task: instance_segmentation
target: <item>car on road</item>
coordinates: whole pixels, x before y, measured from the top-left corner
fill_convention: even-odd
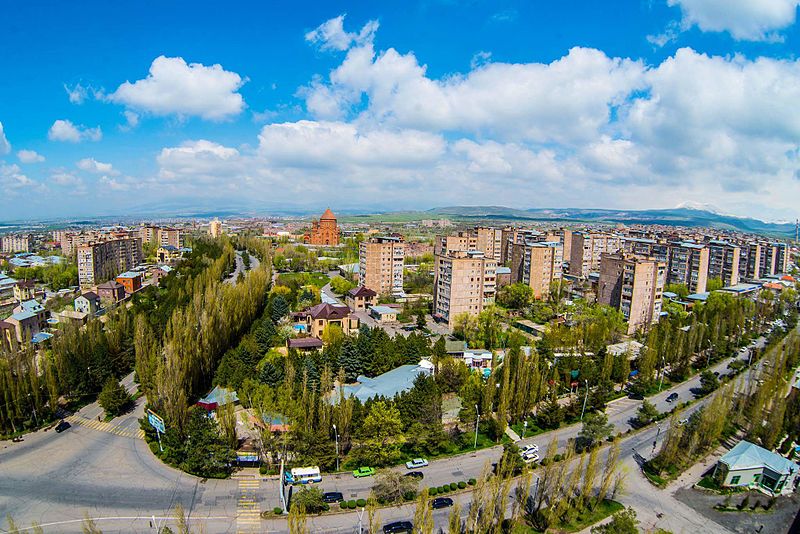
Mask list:
[[[331,504],[332,503],[336,503],[340,502],[344,500],[343,494],[340,492],[324,492],[323,495],[323,502]]]
[[[388,534],[407,533],[411,534],[413,531],[413,524],[409,521],[397,521],[395,522],[389,523],[383,526],[383,530],[384,534]]]
[[[422,480],[424,478],[424,474],[422,472],[418,471],[412,471],[407,473],[403,476],[415,478]]]
[[[529,452],[522,454],[522,458],[523,462],[528,463],[533,463],[539,461],[540,457],[537,452],[529,451]]]
[[[672,392],[666,399],[666,401],[671,403],[672,402],[673,402],[679,398],[679,396],[677,392]]]
[[[371,476],[375,474],[375,469],[371,467],[363,466],[353,471],[353,475],[355,478],[359,478]]]
[[[58,433],[60,433],[67,429],[71,427],[70,423],[64,420],[62,420],[56,425],[55,430]]]
[[[629,392],[628,394],[628,398],[632,400],[644,400],[644,396],[642,393],[636,392]]]
[[[539,447],[538,445],[534,443],[534,444],[525,445],[521,447],[520,448],[520,455],[524,455],[529,452],[537,452],[539,451]]]
[[[682,426],[688,423],[689,421],[689,419],[688,418],[684,418],[680,420],[679,419],[678,424],[677,422],[678,426]]]
[[[440,497],[432,500],[432,509],[439,509],[448,507],[453,506],[454,502],[453,499],[446,497]]]
[[[427,460],[423,458],[416,458],[412,460],[405,463],[408,469],[416,469],[429,466],[429,464]]]

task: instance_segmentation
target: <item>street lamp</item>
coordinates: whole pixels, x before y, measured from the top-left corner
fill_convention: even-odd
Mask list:
[[[339,436],[337,428],[335,424],[334,423],[333,428],[335,437],[336,453],[336,470],[338,473],[339,469]]]
[[[480,415],[478,405],[476,404],[475,406],[476,412],[475,433],[474,448],[477,449],[478,431],[479,419]]]
[[[663,383],[664,372],[665,364],[665,355],[662,354],[662,363],[660,375],[659,392],[661,391]]]
[[[524,439],[525,437],[526,432],[528,424],[527,418],[523,423],[523,434],[521,439]]]
[[[582,409],[580,419],[582,421],[584,414],[588,398],[588,379],[585,379],[585,381],[586,391]]]

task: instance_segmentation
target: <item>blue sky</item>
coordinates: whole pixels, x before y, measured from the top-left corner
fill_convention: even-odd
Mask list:
[[[143,213],[176,209],[238,208],[265,212],[320,207],[373,210],[495,204],[519,207],[665,208],[685,203],[709,205],[722,212],[773,220],[794,219],[800,194],[800,68],[798,58],[797,0],[676,0],[525,2],[427,0],[399,2],[247,2],[221,7],[218,2],[138,2],[125,6],[107,2],[9,2],[0,21],[0,133],[0,220]]]

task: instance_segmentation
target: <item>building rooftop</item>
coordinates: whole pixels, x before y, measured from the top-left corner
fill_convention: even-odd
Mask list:
[[[31,342],[35,344],[51,339],[53,336],[53,334],[45,332],[39,332],[32,337]]]
[[[323,341],[315,337],[303,337],[301,338],[289,338],[287,344],[289,348],[304,349],[319,348],[323,348]]]
[[[720,462],[726,464],[730,470],[740,470],[766,467],[776,473],[781,474],[786,474],[792,472],[797,472],[800,467],[782,456],[747,441],[740,441],[737,445],[720,458]]]
[[[360,286],[352,289],[348,292],[351,297],[358,298],[356,297],[367,298],[374,297],[378,294],[374,291],[364,286]]]
[[[329,208],[325,210],[325,211],[320,218],[320,220],[336,220],[336,217],[330,209]]]
[[[397,309],[386,306],[379,305],[375,306],[371,306],[369,309],[381,315],[388,314],[394,314],[399,313]]]
[[[239,400],[236,392],[216,385],[213,390],[205,397],[201,399],[198,403],[202,403],[207,405],[214,404],[221,406],[226,404],[229,402],[238,402]]]
[[[389,399],[402,392],[410,390],[419,375],[432,375],[432,364],[424,360],[417,365],[404,365],[373,378],[358,376],[358,384],[343,386],[345,395],[357,397],[363,403],[371,398],[379,396]]]
[[[78,298],[82,297],[88,300],[95,300],[99,299],[99,297],[96,293],[92,291],[89,291],[81,295]]]
[[[23,311],[12,314],[10,318],[20,322],[36,317],[35,313],[27,311]]]
[[[98,289],[115,289],[122,288],[123,286],[114,280],[109,280],[109,281],[102,283],[98,285]]]
[[[506,274],[511,274],[511,269],[508,267],[502,266],[498,266],[495,271],[497,275]]]
[[[710,293],[708,292],[702,292],[704,293],[699,293],[691,294],[687,296],[687,300],[692,301],[705,301],[707,300]]]
[[[310,308],[306,313],[314,319],[325,319],[330,320],[343,319],[350,315],[350,309],[346,306],[339,306],[324,302]]]
[[[121,278],[126,279],[131,278],[142,277],[141,273],[137,272],[129,271],[127,271],[119,275],[115,278]]]

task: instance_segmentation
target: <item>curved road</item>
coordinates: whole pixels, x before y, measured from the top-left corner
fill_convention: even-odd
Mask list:
[[[88,514],[104,532],[153,532],[152,523],[174,524],[171,510],[180,502],[193,525],[201,525],[206,532],[282,532],[287,527],[283,519],[259,520],[258,513],[279,505],[278,482],[242,473],[238,479],[204,481],[166,466],[151,454],[146,443],[135,434],[142,409],[141,398],[135,410],[107,424],[95,422],[101,408],[91,404],[70,419],[76,422],[60,435],[51,430],[27,435],[22,443],[2,442],[0,453],[0,529],[7,527],[5,516],[10,513],[19,527],[27,527],[36,522],[43,526],[45,532],[81,532],[81,521]],[[427,487],[479,476],[487,464],[499,459],[502,447],[494,447],[454,457],[431,461],[421,485]],[[347,473],[326,476],[321,486],[324,491],[340,491],[348,498],[368,497],[372,479],[355,479]],[[314,531],[352,532],[357,520],[355,513],[309,518],[309,525]],[[641,402],[622,399],[609,405],[607,412],[617,432],[628,430],[628,419],[634,416]],[[689,390],[699,386],[699,377],[690,380],[651,398],[661,412],[672,407],[665,399],[672,392],[678,393],[680,402],[693,398]],[[561,446],[579,433],[580,425],[571,426],[527,439],[521,443],[537,443],[543,448],[555,437]],[[631,459],[632,449],[652,442],[658,429],[651,428],[623,440],[623,459]],[[381,510],[382,521],[413,516],[413,506]],[[446,524],[448,510],[436,512],[437,526]],[[724,374],[730,358],[712,367]],[[748,350],[743,349],[736,357],[747,360]],[[693,411],[702,404],[698,403],[687,410]]]

